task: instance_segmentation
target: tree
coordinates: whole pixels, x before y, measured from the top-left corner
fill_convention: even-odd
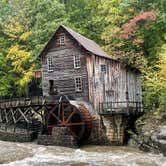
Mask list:
[[[156,107],[161,108],[161,105],[164,105],[166,96],[165,91],[165,70],[166,18],[166,5],[165,0],[155,1],[157,0],[117,0],[35,0],[2,0],[0,3],[0,84],[1,82],[0,93],[5,95],[7,94],[18,93],[19,87],[25,87],[27,83],[31,80],[33,69],[39,67],[38,56],[44,46],[52,36],[59,24],[64,24],[72,28],[100,44],[109,54],[134,67],[137,67],[142,73],[144,96],[144,100],[148,105],[152,107],[151,103],[155,103]],[[21,94],[26,93],[24,90],[19,92]]]
[[[28,48],[32,50],[33,58],[35,62],[41,50],[48,41],[52,36],[55,31],[59,25],[65,23],[66,21],[65,16],[66,18],[64,5],[62,4],[57,0],[25,0],[24,5],[23,14],[28,24],[29,29],[31,29],[32,34],[30,38],[29,44]]]
[[[98,2],[95,0],[83,0],[85,1],[79,0],[69,0],[65,2],[65,8],[67,15],[67,25],[74,29],[80,33],[91,39],[92,39],[98,43],[101,43],[102,41],[100,37],[100,33],[102,32],[103,27],[103,23],[98,20],[97,18],[98,8],[99,2]]]
[[[28,28],[24,23],[20,21],[20,18],[14,17],[10,18],[9,18],[8,22],[6,21],[3,25],[3,29],[4,33],[7,37],[10,44],[6,49],[5,58],[6,62],[2,63],[7,64],[7,68],[8,68],[7,72],[8,78],[11,78],[9,83],[10,85],[11,94],[17,94],[15,93],[21,94],[25,94],[26,92],[25,86],[29,83],[33,75],[34,64],[31,61],[32,56],[31,52],[27,49],[26,45],[31,33]]]
[[[4,33],[3,28],[4,21],[6,20],[11,13],[12,9],[10,5],[5,1],[1,1],[0,4],[0,96],[6,95],[9,94],[9,89],[11,89],[11,83],[10,85],[11,79],[10,75],[9,77],[8,68],[9,70],[8,63],[6,57],[7,52],[6,47],[7,49],[10,45],[10,42],[7,40],[8,36]]]
[[[105,48],[110,54],[119,58],[129,64],[140,69],[142,73],[142,78],[144,93],[144,101],[152,108],[153,103],[155,103],[156,108],[160,108],[162,106],[159,104],[165,102],[165,77],[163,74],[164,66],[163,62],[165,58],[164,57],[163,53],[161,53],[165,44],[166,24],[166,5],[163,0],[159,1],[151,0],[140,1],[142,0],[128,1],[116,1],[112,0],[108,1],[101,1],[101,12],[103,12],[103,16],[101,13],[101,19],[105,17],[105,21],[108,23],[102,34],[102,39],[106,42]]]
[[[12,0],[0,2],[0,13],[3,15],[0,15],[0,26],[1,28],[0,39],[3,43],[0,43],[1,48],[0,57],[0,61],[1,67],[0,74],[1,78],[0,81],[3,85],[0,90],[3,91],[3,95],[9,94],[12,95],[18,95],[27,94],[27,84],[31,81],[33,74],[33,69],[40,64],[36,61],[39,53],[51,36],[56,29],[59,24],[63,22],[65,14],[64,9],[64,5],[60,4],[57,0],[24,0],[26,1],[18,0]]]

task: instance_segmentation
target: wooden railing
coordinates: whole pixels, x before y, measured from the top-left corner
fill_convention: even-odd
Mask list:
[[[65,96],[53,96],[49,97],[39,96],[33,96],[31,97],[27,97],[11,98],[1,98],[0,101],[0,108],[6,108],[15,107],[26,106],[43,105],[47,105],[59,103],[62,98],[63,101],[65,98],[67,102],[68,98]]]
[[[143,113],[143,106],[142,102],[130,101],[121,101],[119,102],[107,102],[99,103],[99,114],[107,115],[112,114],[138,114]]]
[[[46,103],[46,98],[41,96],[36,96],[34,97],[28,97],[12,98],[4,99],[0,99],[0,108],[14,107],[23,106],[38,105],[42,105]]]

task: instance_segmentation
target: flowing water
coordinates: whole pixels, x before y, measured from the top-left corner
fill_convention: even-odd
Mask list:
[[[0,141],[0,165],[3,166],[166,166],[166,157],[159,155],[148,153],[143,152],[137,149],[125,146],[111,147],[113,146],[85,146],[80,149],[73,149],[64,147],[36,145],[35,143],[16,143]]]

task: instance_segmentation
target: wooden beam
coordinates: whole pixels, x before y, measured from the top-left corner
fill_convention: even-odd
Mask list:
[[[29,110],[27,110],[23,113],[21,109],[19,108],[15,109],[22,115],[18,118],[16,122],[18,122],[21,118],[22,116],[26,121],[27,122],[29,123],[29,121],[24,114]]]
[[[76,109],[75,107],[72,113],[71,113],[65,122],[66,123],[68,123],[73,115],[75,114],[77,110]]]

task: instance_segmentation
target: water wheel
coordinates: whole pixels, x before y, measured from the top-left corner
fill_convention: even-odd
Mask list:
[[[69,131],[77,141],[81,141],[86,139],[89,137],[92,126],[92,121],[91,116],[88,110],[82,105],[80,105],[77,107],[73,105],[72,105],[68,102],[64,103],[61,103],[54,109],[48,112],[47,125],[48,133],[51,134],[52,132],[53,127],[67,127]]]

